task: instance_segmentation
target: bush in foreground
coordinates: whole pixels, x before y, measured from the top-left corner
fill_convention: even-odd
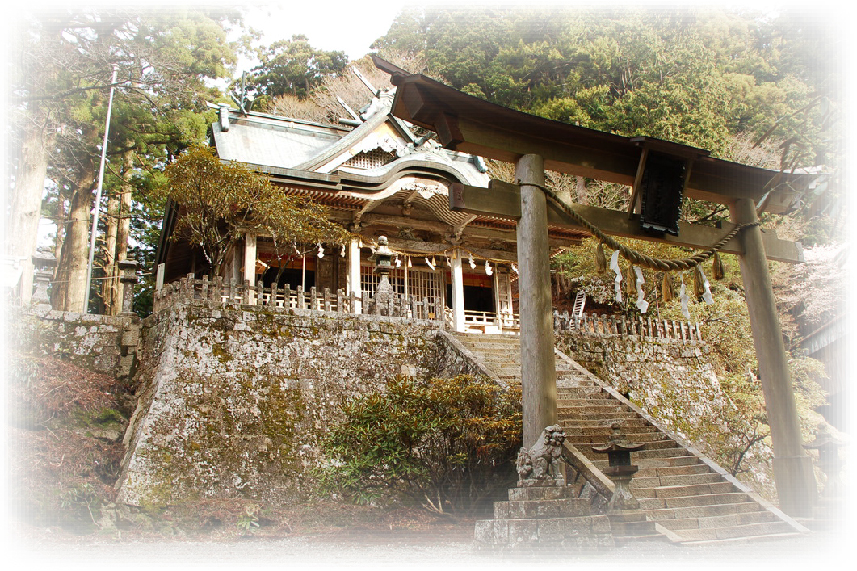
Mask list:
[[[504,390],[495,385],[478,381],[468,376],[458,376],[450,379],[435,378],[428,381],[400,378],[389,383],[385,391],[354,398],[343,405],[344,421],[331,429],[321,443],[330,462],[323,471],[321,481],[326,489],[342,493],[360,503],[374,503],[383,498],[415,501],[436,513],[471,513],[501,489],[514,484],[514,460],[522,439],[521,389]]]

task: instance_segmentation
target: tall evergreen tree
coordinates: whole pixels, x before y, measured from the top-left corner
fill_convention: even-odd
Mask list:
[[[239,20],[236,12],[207,10],[152,11],[119,9],[88,10],[68,9],[26,14],[14,46],[18,71],[10,86],[18,114],[15,125],[21,152],[10,170],[16,181],[10,220],[29,220],[27,228],[14,229],[14,239],[7,235],[7,248],[26,256],[34,247],[38,216],[23,217],[17,213],[41,201],[45,173],[61,192],[56,204],[68,204],[67,215],[58,231],[63,234],[58,272],[53,293],[55,308],[80,311],[83,303],[92,192],[97,173],[111,74],[117,68],[117,98],[108,146],[112,158],[129,156],[155,161],[203,136],[205,122],[192,114],[204,110],[205,100],[216,94],[204,80],[224,76],[235,59],[235,48],[226,41],[226,26]]]

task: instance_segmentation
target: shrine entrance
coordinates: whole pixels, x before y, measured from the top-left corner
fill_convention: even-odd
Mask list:
[[[762,211],[785,213],[800,191],[807,188],[814,177],[766,170],[711,158],[705,150],[645,137],[627,138],[539,118],[480,100],[421,75],[412,75],[373,55],[377,67],[389,73],[397,89],[392,112],[397,117],[437,133],[439,141],[445,148],[516,164],[516,185],[492,181],[488,188],[454,185],[450,192],[451,211],[477,213],[516,222],[519,269],[521,356],[525,447],[536,441],[543,429],[556,423],[556,372],[551,308],[549,227],[582,228],[606,242],[610,236],[626,236],[709,251],[713,248],[739,256],[774,449],[774,472],[781,509],[790,515],[809,516],[815,499],[816,484],[810,459],[802,448],[798,418],[766,259],[795,263],[803,260],[800,245],[778,239],[773,232],[760,229],[757,215]],[[545,169],[630,186],[633,192],[627,213],[561,202],[545,184]],[[681,200],[686,197],[728,205],[732,221],[717,227],[690,224],[679,221]],[[622,251],[622,256],[633,260],[633,252]]]

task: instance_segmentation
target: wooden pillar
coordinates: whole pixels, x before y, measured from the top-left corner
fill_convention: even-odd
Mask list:
[[[349,243],[347,254],[348,263],[347,282],[347,291],[349,295],[355,296],[355,302],[354,313],[362,313],[361,291],[360,270],[360,242],[359,238],[352,238]]]
[[[251,232],[245,233],[244,264],[243,280],[247,282],[252,286],[256,286],[255,271],[257,255],[257,242],[256,235]],[[255,305],[256,301],[254,295],[250,295],[249,300],[249,305]]]
[[[493,274],[493,291],[495,314],[495,325],[498,329],[498,331],[502,331],[502,324],[500,308],[500,295],[499,268],[496,268]]]
[[[242,281],[241,270],[241,254],[240,254],[237,242],[232,248],[231,265],[229,269],[229,278],[235,283]]]
[[[811,460],[803,451],[798,416],[787,364],[787,357],[784,346],[760,228],[756,226],[744,230],[738,235],[745,253],[740,256],[740,265],[769,423],[774,454],[773,467],[780,508],[791,516],[810,516],[817,491]],[[739,198],[730,209],[733,222],[740,223],[758,222],[754,201]]]
[[[454,250],[451,262],[452,296],[453,322],[453,329],[458,332],[462,332],[465,330],[464,323],[464,295],[463,274],[462,261],[460,251]]]
[[[540,155],[523,155],[517,162],[516,176],[521,186],[521,215],[517,229],[517,244],[519,267],[519,297],[523,406],[524,446],[528,447],[534,444],[545,427],[555,424],[557,420],[556,400],[557,396],[550,277],[550,255],[548,237],[546,197],[542,188],[544,184],[544,161]]]

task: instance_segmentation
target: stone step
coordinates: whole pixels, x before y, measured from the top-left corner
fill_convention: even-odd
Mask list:
[[[581,412],[598,413],[606,415],[616,411],[633,413],[636,417],[636,413],[626,406],[612,399],[605,399],[591,401],[585,400],[579,404],[557,405],[558,413],[570,413]]]
[[[590,515],[590,503],[588,499],[574,498],[563,499],[495,502],[494,513],[495,520],[508,519],[534,519],[567,518],[586,516]]]
[[[637,497],[642,510],[655,510],[667,508],[676,508],[696,506],[703,506],[721,504],[728,504],[753,501],[746,494],[738,492],[733,493],[707,494],[692,496],[666,497]]]
[[[692,485],[718,483],[723,481],[722,475],[712,472],[701,474],[693,474],[669,476],[647,476],[638,472],[634,476],[631,482],[631,488],[653,488],[661,486]]]
[[[559,379],[565,383],[562,387],[558,387],[558,391],[581,388],[597,388],[604,390],[599,383],[597,383],[584,373],[570,366],[570,373],[567,375]]]
[[[609,394],[599,387],[594,386],[592,387],[558,388],[558,399],[562,400],[564,399],[579,398],[600,397]]]
[[[653,437],[662,439],[647,441],[645,437],[638,439],[630,440],[634,443],[646,445],[643,451],[632,453],[632,459],[638,457],[637,455],[645,453],[647,451],[653,451],[661,449],[673,449],[675,446],[675,442],[668,439],[663,439],[663,436],[658,433],[652,433]],[[594,446],[598,448],[607,444],[607,440],[596,437],[584,435],[577,435],[566,438],[578,449],[590,449]],[[600,456],[597,455],[593,457],[606,457],[603,452]]]
[[[475,353],[496,353],[503,352],[513,358],[520,358],[520,345],[517,343],[507,343],[500,341],[483,341],[477,342],[463,341],[462,344],[468,349]]]
[[[633,495],[639,499],[644,498],[666,498],[693,497],[708,494],[727,494],[735,491],[734,485],[726,480],[720,482],[690,485],[675,485],[659,486],[651,488],[646,488],[640,487],[632,488]]]
[[[783,521],[773,521],[775,522],[755,523],[743,525],[715,528],[681,530],[674,532],[686,541],[719,540],[726,540],[742,538],[762,537],[769,535],[775,535],[794,532],[794,529],[787,523]]]
[[[508,491],[508,501],[534,501],[545,500],[568,499],[577,499],[574,487],[570,486],[531,486],[519,488],[510,488]]]
[[[563,427],[567,436],[572,435],[588,435],[600,437],[604,437],[605,443],[612,434],[612,430],[609,426],[597,425],[583,426],[571,425]],[[659,429],[651,424],[641,424],[643,425],[629,426],[622,427],[627,431],[622,433],[630,440],[634,438],[643,438],[651,434],[660,434]]]
[[[538,544],[539,548],[562,544],[563,549],[573,549],[577,547],[612,547],[614,543],[612,538],[610,522],[606,515],[592,515],[587,516],[568,518],[531,519],[480,520],[475,523],[475,542],[484,545],[493,545],[516,546]]]
[[[641,458],[637,456],[643,453],[639,452],[632,455],[632,463],[636,465],[641,469],[648,468],[673,467],[680,467],[704,465],[696,456],[684,455],[657,456],[646,458]],[[602,470],[609,466],[609,463],[602,453],[599,457],[592,460],[596,467]],[[679,449],[683,455],[688,453],[683,449]]]
[[[729,527],[759,523],[779,521],[774,514],[766,510],[762,511],[758,511],[715,516],[708,516],[687,518],[665,519],[656,522],[669,530],[676,531],[694,529],[704,529]]]
[[[707,474],[712,473],[708,465],[701,463],[679,466],[658,466],[647,468],[641,468],[638,473],[642,476],[649,476],[648,470],[653,470],[655,476],[663,478],[664,477]]]
[[[567,397],[563,395],[558,397],[557,404],[558,409],[569,407],[605,406],[624,406],[616,400],[608,396],[598,395],[594,395],[582,398]]]
[[[659,431],[637,431],[633,432],[622,433],[622,437],[629,442],[639,444],[644,444],[648,449],[649,445],[659,442],[664,442],[675,443]],[[609,442],[611,435],[602,431],[601,433],[593,433],[588,430],[582,433],[578,433],[573,429],[565,430],[567,440],[574,442],[596,442],[605,443]]]
[[[610,424],[600,419],[572,419],[563,424],[566,430],[571,430],[575,428],[595,428],[602,429],[606,426],[609,431]],[[626,418],[621,421],[621,425],[623,429],[627,429],[636,432],[643,432],[642,428],[646,427],[658,430],[646,420],[640,417],[634,418]]]
[[[683,449],[675,447],[675,443],[669,440],[646,443],[646,448],[639,452],[632,453],[632,464],[639,466],[641,461],[652,458],[666,458],[676,456],[682,453],[686,453]],[[593,451],[592,447],[604,446],[606,442],[573,442],[574,446],[585,456],[593,461],[600,460],[606,458],[606,454]],[[606,464],[605,468],[610,464]]]
[[[673,519],[702,518],[707,518],[737,514],[752,513],[763,511],[766,513],[770,513],[757,503],[752,501],[743,501],[735,503],[726,503],[709,505],[668,508],[649,510],[646,512],[652,520],[661,523]]]
[[[604,407],[610,410],[594,410],[587,407],[565,407],[567,408],[558,409],[557,414],[558,419],[567,420],[569,424],[573,424],[577,420],[598,420],[604,423],[620,422],[620,426],[624,420],[639,418],[635,412],[620,409],[617,407]]]

